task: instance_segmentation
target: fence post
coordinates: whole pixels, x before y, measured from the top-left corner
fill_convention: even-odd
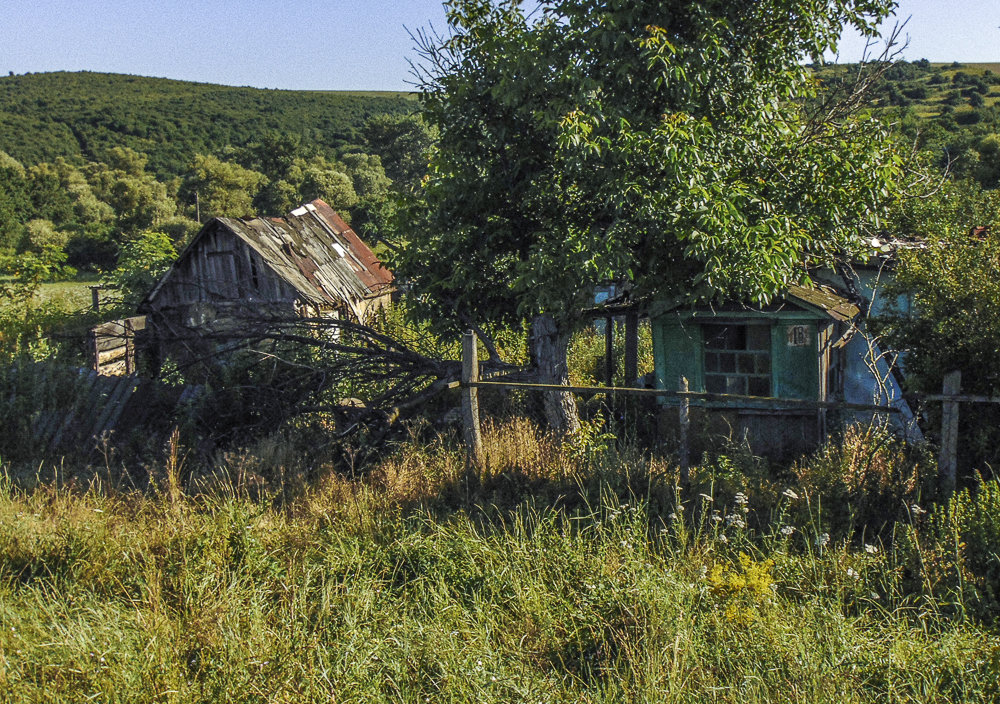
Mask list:
[[[634,310],[630,310],[626,313],[625,320],[625,342],[624,365],[624,386],[631,387],[635,387],[638,374],[638,313]]]
[[[607,316],[605,320],[605,376],[606,386],[610,387],[614,385],[614,373],[615,369],[614,350],[614,320],[613,316]]]
[[[939,480],[942,488],[947,492],[951,492],[955,487],[957,479],[957,455],[959,412],[959,402],[944,400],[942,406],[941,444],[939,458]],[[955,396],[960,393],[961,385],[961,372],[957,370],[945,375],[943,383],[942,396]]]
[[[88,333],[88,350],[89,354],[92,358],[92,367],[99,375],[101,371],[100,356],[100,349],[97,335],[95,330],[91,329]]]
[[[126,375],[132,375],[135,371],[134,326],[130,317],[123,320],[125,351],[125,371]]]
[[[687,484],[689,476],[689,437],[690,415],[690,402],[688,396],[684,395],[680,397],[679,414],[679,427],[680,445],[679,449],[680,477],[682,484]],[[686,393],[689,391],[689,383],[687,377],[681,376],[679,380],[679,391]]]
[[[463,335],[462,356],[462,408],[464,431],[468,459],[477,466],[481,464],[483,448],[482,444],[478,398],[478,388],[469,385],[470,382],[477,382],[479,378],[479,366],[476,343],[476,337],[473,331],[468,331]]]

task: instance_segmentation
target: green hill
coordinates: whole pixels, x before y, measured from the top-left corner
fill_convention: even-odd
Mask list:
[[[873,106],[880,109],[904,107],[912,108],[920,117],[934,117],[951,112],[967,113],[976,108],[990,108],[1000,103],[1000,63],[937,64],[922,60],[913,62],[900,61],[890,65],[875,86],[870,98]],[[852,82],[858,73],[858,64],[823,66],[816,73],[824,85],[832,87]]]
[[[100,161],[109,147],[126,146],[149,156],[149,167],[161,180],[183,173],[195,153],[215,153],[225,146],[242,146],[272,132],[298,136],[318,151],[332,154],[339,147],[356,141],[356,130],[371,116],[381,113],[397,114],[415,111],[417,105],[410,94],[381,92],[289,91],[233,87],[117,74],[57,72],[0,77],[0,149],[27,165],[62,156],[76,160]]]
[[[912,62],[900,61],[886,66],[881,78],[875,81],[867,98],[870,107],[893,125],[895,130],[905,141],[930,155],[938,168],[946,168],[957,178],[972,178],[985,188],[997,188],[1000,184],[1000,63],[936,64],[921,60]],[[848,90],[857,80],[860,67],[856,64],[822,66],[815,71],[824,90]]]

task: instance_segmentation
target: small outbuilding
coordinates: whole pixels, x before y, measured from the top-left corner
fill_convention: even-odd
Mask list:
[[[789,286],[784,295],[765,307],[752,307],[735,303],[712,306],[653,305],[650,314],[657,388],[680,391],[682,378],[688,380],[689,391],[754,397],[727,404],[725,399],[701,404],[697,411],[708,432],[748,440],[756,452],[773,456],[789,456],[815,447],[826,436],[829,412],[824,408],[781,404],[774,399],[826,402],[845,401],[845,383],[873,372],[860,368],[865,360],[848,350],[862,323],[860,308],[852,301],[828,287]],[[677,399],[666,397],[664,404],[675,404]]]
[[[365,322],[390,302],[394,278],[369,248],[329,205],[317,199],[280,218],[241,219],[218,217],[206,223],[141,303],[138,311],[147,316],[147,338],[159,356],[176,349],[178,340],[189,349],[192,332],[225,330],[257,318],[323,317]]]

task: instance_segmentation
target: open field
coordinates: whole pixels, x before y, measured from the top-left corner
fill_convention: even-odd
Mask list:
[[[50,303],[55,304],[61,309],[67,311],[74,311],[89,308],[92,301],[89,286],[97,283],[99,279],[95,276],[82,276],[76,279],[69,281],[42,283],[34,300],[39,304]]]
[[[98,283],[96,276],[68,281],[42,284],[36,299],[41,303],[49,302],[58,304],[66,310],[76,310],[90,307],[92,301],[89,286]]]

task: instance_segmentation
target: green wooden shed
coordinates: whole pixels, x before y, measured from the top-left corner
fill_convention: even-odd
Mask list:
[[[775,456],[792,454],[815,446],[826,434],[826,413],[820,409],[784,408],[771,399],[834,401],[842,399],[846,357],[843,350],[855,330],[854,321],[860,312],[857,306],[829,289],[790,286],[782,297],[765,307],[752,307],[736,303],[712,306],[653,305],[650,312],[657,389],[680,390],[680,380],[686,377],[691,391],[758,397],[760,402],[741,400],[738,410],[735,403],[715,402],[700,414],[705,422],[739,439],[746,438],[757,452]],[[676,404],[678,399],[664,396],[662,404]]]

